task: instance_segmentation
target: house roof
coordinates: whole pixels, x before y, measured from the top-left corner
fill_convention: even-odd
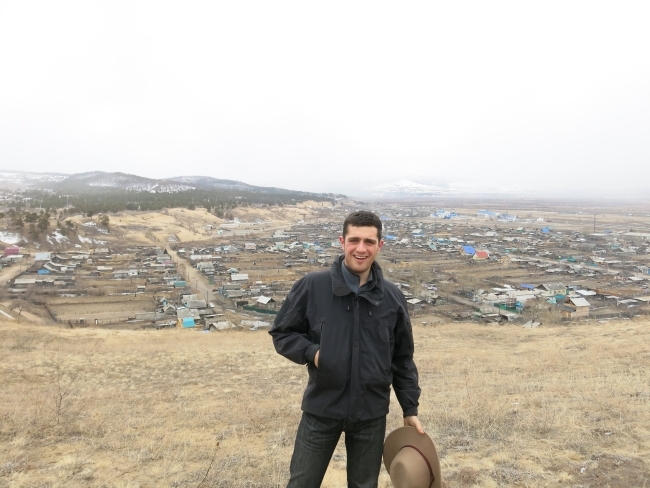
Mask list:
[[[565,290],[566,288],[563,284],[559,283],[545,283],[538,286],[545,289],[548,291],[550,291]],[[557,270],[561,270],[561,268],[557,268]]]
[[[583,296],[591,296],[596,295],[596,292],[589,290],[576,290],[576,292]]]
[[[468,246],[463,246],[463,250],[465,254],[472,255],[476,252],[473,246],[470,246],[466,245]]]
[[[590,305],[588,301],[586,299],[582,298],[570,298],[570,301],[574,306],[579,307],[589,307]]]
[[[263,304],[267,304],[270,302],[275,302],[275,300],[273,298],[264,296],[260,296],[257,300],[257,302]]]

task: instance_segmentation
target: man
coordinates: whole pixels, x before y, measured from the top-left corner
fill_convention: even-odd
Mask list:
[[[392,384],[404,415],[404,426],[413,426],[424,435],[417,414],[420,391],[416,366],[413,361],[413,338],[405,299],[395,285],[384,280],[381,269],[375,260],[383,245],[380,219],[372,212],[358,211],[345,218],[342,235],[339,239],[344,252],[333,264],[329,271],[310,273],[296,282],[283,304],[270,331],[277,352],[295,362],[308,365],[309,378],[302,402],[303,414],[299,425],[290,467],[290,479],[287,488],[319,488],[341,433],[345,432],[348,488],[377,488]]]

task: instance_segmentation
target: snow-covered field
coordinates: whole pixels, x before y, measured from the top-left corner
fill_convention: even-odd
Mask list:
[[[11,245],[18,243],[22,238],[20,234],[12,233],[4,231],[0,231],[0,241],[1,241],[7,244],[13,244]]]

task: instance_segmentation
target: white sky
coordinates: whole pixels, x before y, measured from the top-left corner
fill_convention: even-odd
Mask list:
[[[71,173],[94,170],[119,171],[151,177],[202,175],[294,189],[360,194],[378,184],[404,178],[427,184],[530,188],[550,193],[614,196],[650,192],[650,35],[648,2],[545,1],[541,2],[343,2],[221,1],[191,2],[79,1],[0,1],[0,168]]]

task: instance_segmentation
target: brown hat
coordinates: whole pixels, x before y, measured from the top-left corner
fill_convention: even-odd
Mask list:
[[[426,434],[419,434],[414,427],[402,427],[391,432],[385,441],[383,455],[384,463],[395,488],[441,488],[441,472],[439,458],[431,438]]]

